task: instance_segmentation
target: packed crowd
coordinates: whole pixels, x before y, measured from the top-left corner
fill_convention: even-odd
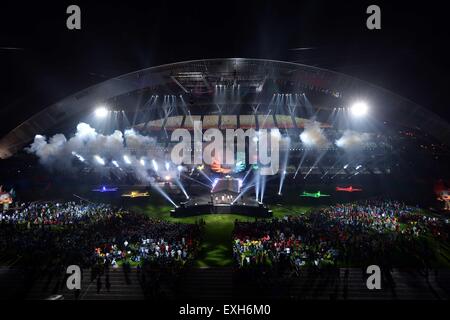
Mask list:
[[[422,263],[431,263],[436,257],[433,250],[435,246],[429,246],[430,237],[444,241],[448,238],[449,225],[444,220],[415,213],[417,209],[395,201],[374,200],[331,206],[299,216],[287,216],[282,219],[274,219],[269,222],[261,221],[252,223],[236,222],[233,243],[234,258],[239,268],[259,266],[287,266],[297,272],[304,267],[321,268],[345,265],[365,265],[385,263],[391,265]]]
[[[101,204],[81,204],[74,202],[32,202],[30,203],[20,203],[17,207],[5,212],[0,212],[0,223],[22,224],[24,223],[38,225],[61,225],[85,222],[91,222],[94,220],[101,219],[107,216],[114,214],[113,208],[107,205]]]
[[[185,262],[194,256],[196,252],[199,233],[199,226],[184,224],[176,224],[147,218],[141,215],[127,215],[125,223],[123,217],[111,227],[116,230],[111,231],[111,237],[100,243],[95,249],[95,256],[99,259],[109,263],[114,267],[121,261],[127,261],[131,263],[138,264],[143,261],[159,261],[157,262],[172,261]]]
[[[84,204],[72,202],[62,203],[36,202],[21,205],[6,212],[0,213],[0,251],[3,256],[18,257],[23,264],[56,265],[65,265],[76,264],[85,267],[90,267],[98,264],[116,266],[123,263],[139,265],[146,261],[151,261],[161,265],[179,263],[183,264],[195,255],[198,245],[200,230],[198,225],[178,224],[158,220],[102,204]]]

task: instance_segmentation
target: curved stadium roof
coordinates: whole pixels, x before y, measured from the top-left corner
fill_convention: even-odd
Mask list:
[[[445,143],[450,141],[450,124],[428,110],[389,91],[344,74],[301,64],[270,60],[230,58],[201,60],[174,63],[140,70],[114,78],[88,88],[70,96],[42,110],[15,128],[0,140],[0,158],[8,158],[32,141],[36,134],[46,134],[56,127],[60,127],[72,119],[79,118],[92,110],[97,104],[119,105],[123,109],[131,110],[140,115],[137,124],[144,125],[149,122],[164,117],[164,112],[151,108],[160,108],[161,105],[149,103],[155,96],[168,97],[184,97],[185,109],[190,115],[211,114],[211,110],[223,102],[223,108],[233,108],[229,112],[247,115],[256,107],[263,105],[267,109],[261,109],[261,114],[265,114],[270,105],[271,98],[277,94],[305,94],[309,98],[316,114],[322,112],[330,114],[333,109],[348,106],[357,99],[362,98],[370,102],[372,119],[380,123],[409,128],[423,132]],[[220,86],[238,88],[241,92],[237,98],[229,96],[225,102],[216,101],[217,97],[213,93],[215,87]]]

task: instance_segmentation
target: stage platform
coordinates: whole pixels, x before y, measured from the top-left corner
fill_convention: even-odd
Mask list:
[[[209,204],[183,205],[175,209],[171,210],[171,217],[184,217],[200,215],[209,214],[235,214],[255,217],[268,218],[272,217],[272,211],[267,208],[266,206],[262,205],[257,206],[237,204],[233,205],[214,205],[210,203]]]

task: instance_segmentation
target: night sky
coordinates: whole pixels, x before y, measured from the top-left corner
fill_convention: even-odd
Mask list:
[[[440,3],[423,2],[420,6],[408,1],[392,3],[360,1],[233,1],[92,1],[16,1],[1,1],[0,8],[0,118],[2,122],[0,134],[4,134],[38,111],[70,94],[113,77],[140,69],[167,63],[194,59],[235,57],[250,58],[263,58],[297,62],[342,72],[376,84],[395,92],[434,111],[448,120],[450,116],[447,99],[449,82],[445,62],[450,55],[448,49],[449,29],[445,10]],[[380,5],[382,14],[382,30],[371,31],[366,28],[366,7],[371,4]],[[66,29],[66,7],[74,3],[81,7],[82,28],[79,32]],[[310,50],[291,50],[306,47]]]

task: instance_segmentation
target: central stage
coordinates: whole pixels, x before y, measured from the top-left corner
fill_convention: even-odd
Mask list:
[[[237,179],[230,176],[226,176],[222,178],[216,178],[213,183],[211,191],[209,195],[205,194],[197,197],[181,204],[180,206],[173,210],[171,210],[171,216],[176,217],[183,217],[208,214],[234,214],[266,218],[272,216],[272,211],[265,206],[254,199],[241,194],[241,188],[243,183],[241,179]]]

